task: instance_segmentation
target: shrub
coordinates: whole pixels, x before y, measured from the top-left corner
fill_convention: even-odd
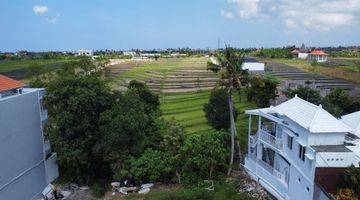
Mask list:
[[[293,98],[296,94],[301,98],[305,100],[314,104],[318,105],[322,102],[322,98],[319,91],[312,89],[309,87],[300,87],[296,89],[288,89],[284,91],[284,94],[289,98]]]
[[[92,185],[91,188],[91,193],[93,197],[99,198],[103,197],[106,191],[106,188],[103,186],[97,183],[96,183]]]
[[[202,180],[205,180],[217,178],[225,173],[227,165],[226,162],[229,154],[227,149],[225,147],[225,134],[221,132],[217,132],[213,131],[208,133],[200,134],[196,134],[189,136],[185,142],[184,146],[180,149],[180,159],[182,163],[182,168],[181,173],[184,183],[196,183]]]
[[[147,149],[142,155],[141,157],[132,161],[131,166],[130,172],[136,183],[153,182],[170,182],[175,173],[173,165],[173,161],[172,157],[168,154],[157,150]]]
[[[205,113],[205,116],[208,122],[214,129],[218,130],[225,129],[229,129],[230,127],[230,113],[228,101],[228,95],[225,89],[221,89],[215,88],[216,89],[212,90],[210,95],[209,102],[205,104],[203,109]],[[235,107],[234,108],[234,119],[236,122],[237,115],[237,111]]]
[[[270,100],[276,99],[277,95],[277,87],[279,83],[279,81],[273,77],[267,76],[263,78],[259,76],[255,76],[250,79],[250,87],[247,88],[247,97],[248,101],[251,101],[255,103],[260,107],[266,107],[270,106]]]

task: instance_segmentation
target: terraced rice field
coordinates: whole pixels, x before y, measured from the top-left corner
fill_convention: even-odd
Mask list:
[[[292,63],[301,62],[305,62],[307,61],[289,60],[281,59],[275,60],[271,60],[266,60],[267,65],[266,66],[266,70],[271,74],[284,80],[283,85],[284,89],[288,87],[293,87],[293,85],[306,85],[308,84],[315,89],[319,89],[324,96],[329,93],[331,89],[336,88],[340,88],[348,90],[352,90],[356,88],[356,84],[344,79],[336,78],[319,73],[316,71],[311,71],[303,69],[299,67],[297,67]],[[357,76],[356,74],[352,74],[353,77]]]
[[[203,109],[203,105],[207,103],[210,95],[210,91],[202,91],[200,92],[181,93],[175,94],[166,94],[162,95],[162,101],[161,108],[165,119],[170,119],[174,118],[178,122],[185,128],[187,134],[191,134],[207,132],[213,129],[211,127],[207,122]],[[240,140],[241,146],[246,148],[247,142],[248,119],[244,112],[245,110],[255,108],[257,107],[254,104],[247,102],[244,95],[241,102],[238,95],[234,95],[235,105],[239,112],[236,124]]]
[[[135,65],[125,64],[121,67],[117,66],[110,68],[116,81],[117,87],[124,89],[129,81],[134,79],[144,81],[154,91],[159,93],[161,100],[161,108],[165,119],[174,119],[184,127],[187,134],[205,133],[213,129],[207,122],[203,109],[203,105],[209,101],[210,91],[215,85],[218,79],[218,75],[206,70],[207,58],[184,58],[182,59],[163,59]],[[247,143],[247,117],[243,111],[247,109],[256,108],[253,104],[247,102],[245,96],[241,102],[238,95],[234,95],[234,100],[239,113],[237,121],[237,127],[242,148],[245,150]]]
[[[157,61],[148,61],[147,63],[134,65],[131,70],[124,71],[121,75],[117,76],[116,80],[120,89],[124,89],[130,80],[136,79],[144,82],[154,91],[158,93],[172,93],[191,92],[203,90],[209,90],[213,88],[218,80],[218,75],[206,70],[207,58],[185,58],[177,59],[173,59],[161,59]],[[115,66],[109,69],[114,70]]]

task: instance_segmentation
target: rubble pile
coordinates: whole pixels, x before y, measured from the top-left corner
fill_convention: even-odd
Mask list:
[[[247,194],[252,197],[258,200],[274,200],[275,198],[270,195],[260,184],[250,178],[250,176],[243,170],[239,171],[234,171],[232,175],[238,179],[238,192]]]

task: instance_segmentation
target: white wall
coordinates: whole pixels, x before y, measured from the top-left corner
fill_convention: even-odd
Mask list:
[[[341,145],[344,143],[345,139],[345,133],[313,133],[309,135],[308,145]]]
[[[265,69],[265,65],[264,63],[254,62],[244,62],[242,66],[242,67],[244,70],[247,69],[250,71],[264,71]]]
[[[308,57],[308,53],[299,53],[298,56],[299,59],[307,59]]]

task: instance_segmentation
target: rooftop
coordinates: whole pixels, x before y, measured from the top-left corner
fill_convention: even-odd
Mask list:
[[[318,106],[306,101],[302,99],[297,96],[283,103],[273,107],[262,109],[250,110],[246,112],[250,114],[258,112],[271,113],[276,113],[280,115],[284,115],[296,123],[313,133],[321,133],[344,132],[351,132],[352,129],[341,121],[339,120],[323,109],[321,105]]]
[[[351,132],[352,133],[357,136],[360,137],[360,111],[358,111],[356,112],[342,116],[341,119],[342,121],[353,129]]]
[[[310,55],[317,55],[322,56],[326,56],[329,54],[327,54],[321,50],[315,50],[311,52]]]
[[[351,152],[351,150],[350,150],[344,145],[321,145],[319,146],[310,146],[317,152]]]
[[[24,87],[24,84],[21,82],[10,78],[2,75],[0,75],[0,93]]]

